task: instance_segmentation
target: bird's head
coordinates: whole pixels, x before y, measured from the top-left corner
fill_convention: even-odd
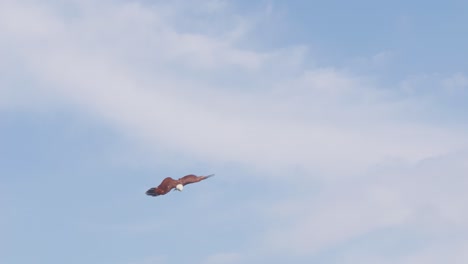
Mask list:
[[[176,185],[176,190],[181,191],[183,190],[183,185],[179,183],[179,184]]]

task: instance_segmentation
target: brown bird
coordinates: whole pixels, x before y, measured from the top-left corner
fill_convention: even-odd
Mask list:
[[[146,192],[147,195],[154,196],[164,195],[171,191],[172,189],[176,190],[181,191],[183,190],[183,186],[201,181],[213,176],[215,175],[213,174],[206,176],[198,176],[191,174],[190,174],[176,180],[175,180],[170,177],[166,177],[161,183],[158,187],[151,188],[147,191]]]

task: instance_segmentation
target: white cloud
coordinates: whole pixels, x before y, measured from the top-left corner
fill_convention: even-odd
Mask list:
[[[401,259],[399,263],[408,264],[416,264],[423,263],[434,264],[448,262],[456,264],[462,264],[468,262],[468,246],[466,243],[462,243],[456,244],[449,243],[447,244],[443,244],[432,247],[427,248],[407,257]]]
[[[248,82],[237,92],[219,87],[224,79],[212,75],[225,75],[236,66],[245,71],[237,73],[236,78],[248,78],[250,70],[256,70],[259,79],[267,75],[271,67],[264,64],[280,65],[291,55],[297,56],[296,48],[289,52],[265,53],[239,48],[225,39],[194,33],[181,33],[166,20],[167,12],[160,14],[157,7],[147,8],[139,4],[104,4],[99,11],[85,5],[79,7],[79,15],[69,22],[47,8],[8,3],[2,9],[8,16],[3,18],[2,34],[8,36],[24,66],[38,81],[44,95],[55,96],[72,103],[80,110],[96,116],[151,144],[163,144],[202,159],[239,162],[251,166],[274,170],[297,165],[326,172],[341,172],[362,169],[391,157],[397,157],[415,161],[426,157],[443,153],[467,141],[461,132],[443,129],[424,124],[405,124],[403,112],[414,107],[408,104],[402,107],[391,102],[375,88],[377,84],[363,77],[331,68],[304,69],[301,74],[285,74],[272,80],[253,81],[255,85],[262,84],[266,88],[260,92]],[[35,25],[32,31],[29,27],[10,27],[14,19],[22,23]]]
[[[369,264],[375,263],[388,264],[394,263],[409,264],[419,264],[423,263],[434,264],[444,263],[448,262],[458,264],[466,263],[468,260],[467,247],[466,243],[459,243],[455,244],[451,243],[442,243],[437,245],[428,247],[402,256],[395,256],[387,257],[376,254],[372,252],[355,252],[346,254],[338,259],[335,263],[350,264],[354,263]]]
[[[377,171],[362,180],[344,180],[323,188],[319,194],[306,196],[301,199],[274,205],[270,212],[272,217],[279,224],[273,224],[266,234],[264,243],[266,250],[283,251],[300,255],[313,255],[378,230],[389,228],[411,230],[415,233],[409,233],[401,238],[407,240],[418,239],[417,235],[426,237],[427,246],[438,245],[449,236],[456,240],[468,236],[468,207],[464,201],[468,198],[464,189],[468,183],[465,176],[468,172],[468,152],[464,151],[425,160],[414,166],[398,166],[390,170]],[[364,256],[373,256],[371,252],[366,251]],[[419,252],[411,252],[417,256]],[[411,263],[424,263],[422,262],[407,262]]]

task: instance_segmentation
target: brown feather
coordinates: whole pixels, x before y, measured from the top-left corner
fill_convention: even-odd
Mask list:
[[[164,195],[171,191],[172,189],[176,187],[179,182],[180,181],[175,180],[170,177],[166,177],[161,183],[158,187],[152,188],[147,191],[146,194],[152,196]]]
[[[206,179],[210,177],[214,176],[214,174],[206,176],[198,176],[191,174],[189,174],[179,179],[178,181],[185,186],[186,185],[198,182]]]

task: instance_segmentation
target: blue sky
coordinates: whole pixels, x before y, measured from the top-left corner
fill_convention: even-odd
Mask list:
[[[391,2],[359,1],[344,3],[337,1],[228,1],[222,0],[190,1],[64,1],[0,1],[0,212],[0,263],[66,263],[166,264],[191,263],[214,264],[245,263],[404,263],[466,263],[468,259],[468,210],[466,188],[468,181],[468,61],[468,4],[463,1],[395,1]],[[150,198],[143,193],[169,175],[175,178],[191,173],[200,175],[215,173],[216,177],[162,197]]]

